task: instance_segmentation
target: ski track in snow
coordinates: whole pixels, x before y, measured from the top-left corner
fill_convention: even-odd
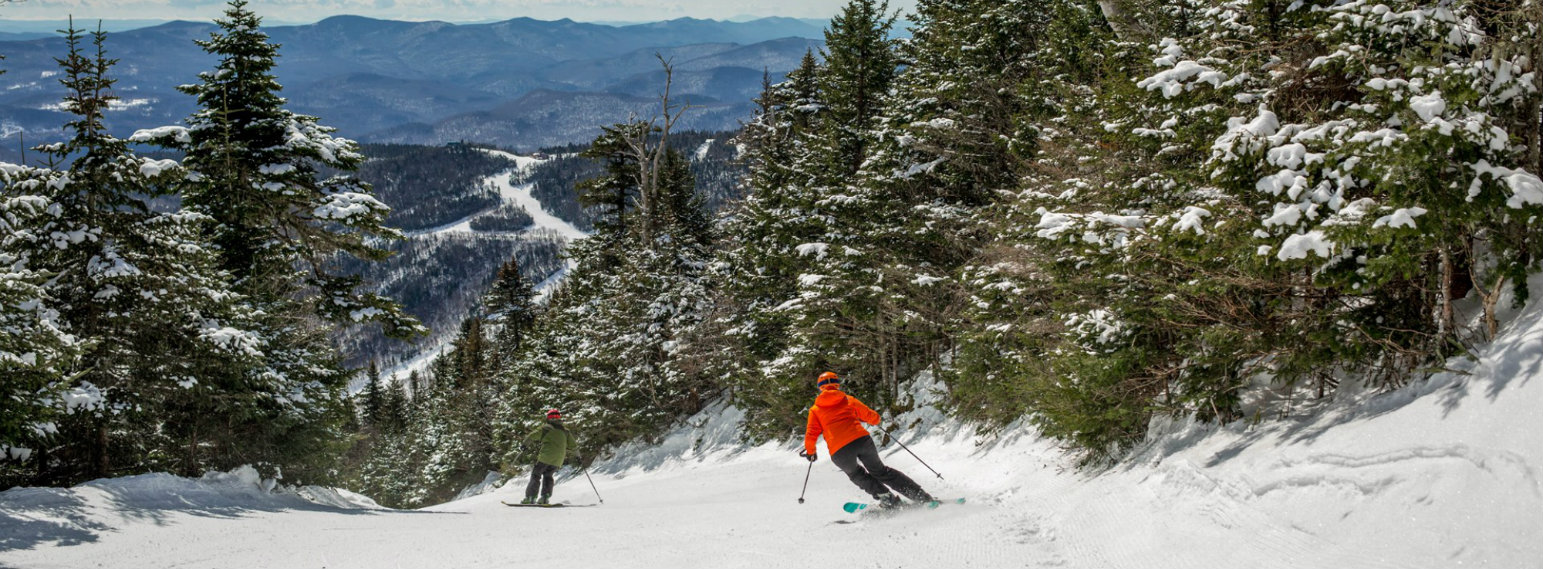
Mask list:
[[[489,493],[414,511],[387,510],[349,493],[310,489],[317,499],[265,492],[253,472],[218,474],[200,481],[157,474],[99,481],[69,489],[27,488],[0,492],[0,567],[640,567],[703,568],[886,567],[1543,567],[1543,301],[1533,301],[1475,360],[1453,359],[1448,372],[1391,393],[1330,403],[1311,416],[1250,426],[1164,421],[1131,460],[1099,473],[1074,471],[1057,445],[1018,425],[995,438],[952,424],[925,408],[887,423],[925,425],[903,435],[909,446],[948,478],[940,481],[892,442],[884,448],[885,462],[906,472],[939,498],[967,497],[969,503],[867,518],[841,512],[842,502],[866,499],[822,454],[810,472],[805,505],[796,502],[807,467],[792,443],[744,447],[734,441],[739,412],[719,405],[692,419],[657,445],[626,447],[591,471],[606,503],[598,507],[562,509],[509,508],[499,502],[521,497],[525,480],[515,480]],[[584,505],[597,500],[585,478],[570,468],[564,470],[553,499]]]

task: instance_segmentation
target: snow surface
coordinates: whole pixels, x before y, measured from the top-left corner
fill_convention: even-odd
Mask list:
[[[995,436],[951,424],[926,406],[885,425],[947,478],[942,481],[891,442],[884,458],[942,497],[968,497],[969,503],[875,518],[844,514],[840,503],[864,498],[824,456],[811,468],[805,505],[796,502],[807,466],[788,443],[746,447],[735,442],[737,410],[719,405],[693,419],[658,445],[630,447],[592,471],[606,502],[598,507],[543,510],[508,508],[498,502],[518,498],[524,481],[517,480],[494,492],[416,511],[385,510],[352,493],[310,487],[274,493],[248,469],[192,480],[156,474],[98,481],[69,489],[25,488],[0,492],[0,567],[675,567],[1505,567],[1536,567],[1543,563],[1543,427],[1543,302],[1533,302],[1475,360],[1453,359],[1445,372],[1390,394],[1331,402],[1307,418],[1219,426],[1185,421],[1161,422],[1130,462],[1098,473],[1075,472],[1056,445],[1019,426]],[[597,502],[584,477],[567,470],[553,498],[578,504]]]
[[[693,160],[697,162],[704,161],[716,140],[717,139],[706,139],[693,153]]]

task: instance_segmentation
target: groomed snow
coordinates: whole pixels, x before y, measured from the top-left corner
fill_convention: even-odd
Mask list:
[[[595,469],[594,480],[606,502],[598,507],[543,510],[504,507],[499,501],[519,498],[521,480],[490,493],[417,511],[383,510],[347,493],[305,489],[314,501],[269,492],[247,471],[191,480],[155,475],[98,481],[70,489],[15,489],[0,494],[0,566],[31,567],[856,567],[1537,567],[1543,559],[1543,415],[1543,303],[1536,302],[1514,319],[1476,361],[1452,360],[1448,372],[1391,394],[1331,404],[1310,418],[1220,427],[1182,422],[1162,425],[1131,462],[1097,474],[1074,471],[1056,446],[1023,428],[1004,438],[986,437],[923,410],[901,420],[906,443],[948,478],[941,481],[892,444],[885,459],[942,497],[968,497],[969,503],[875,519],[843,514],[840,503],[863,497],[824,456],[813,466],[805,504],[796,503],[806,466],[789,443],[746,448],[732,444],[736,411],[714,407],[655,447],[635,447]],[[562,502],[596,503],[588,482],[569,471],[554,497]]]

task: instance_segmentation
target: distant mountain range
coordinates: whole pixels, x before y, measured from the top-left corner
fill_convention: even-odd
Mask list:
[[[343,15],[308,25],[268,27],[264,29],[281,47],[277,73],[294,110],[318,116],[347,137],[369,142],[433,144],[464,140],[522,149],[589,140],[603,125],[654,112],[664,77],[655,53],[674,62],[676,99],[696,107],[679,126],[704,130],[731,129],[748,116],[764,72],[778,79],[794,68],[806,50],[819,50],[822,30],[815,22],[786,18],[768,18],[744,22],[686,19],[622,26],[524,18],[485,24],[390,21]],[[195,82],[198,73],[210,69],[214,61],[192,42],[217,30],[212,23],[171,22],[108,35],[109,56],[121,60],[113,72],[122,102],[109,116],[109,128],[121,135],[140,128],[176,123],[193,111],[193,99],[174,90],[176,85]],[[55,58],[63,56],[63,40],[52,38],[0,40],[1,69],[0,81],[0,157],[14,161],[24,135],[26,146],[58,138],[65,116],[57,107],[63,90],[57,82]]]

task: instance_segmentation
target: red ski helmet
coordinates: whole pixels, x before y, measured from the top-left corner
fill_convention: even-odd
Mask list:
[[[561,412],[557,409],[554,408],[549,410],[546,415],[547,419],[561,419]]]

